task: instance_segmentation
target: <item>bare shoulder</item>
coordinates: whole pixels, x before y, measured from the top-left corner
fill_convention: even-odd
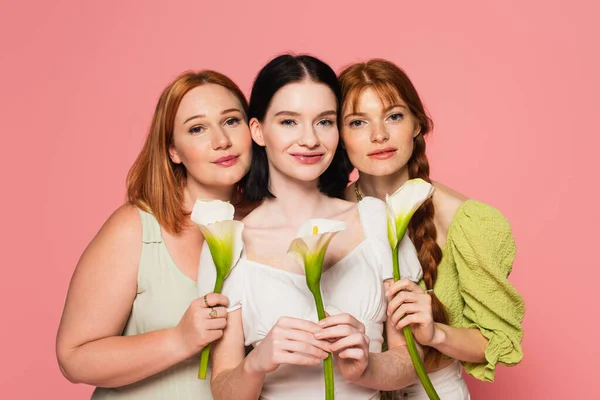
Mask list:
[[[262,204],[249,211],[241,220],[247,228],[253,227],[259,227],[261,221],[264,221],[265,208]]]
[[[104,224],[96,237],[108,237],[113,238],[116,240],[135,240],[140,241],[142,236],[142,226],[140,214],[137,208],[130,204],[124,204],[114,211]]]
[[[433,201],[436,213],[435,214],[436,225],[444,231],[442,232],[447,232],[453,220],[456,213],[463,203],[468,200],[468,197],[438,182],[433,182],[435,190],[433,197]]]
[[[342,215],[354,212],[358,207],[356,202],[351,201],[344,199],[330,198],[332,209],[335,210],[334,213]]]
[[[78,269],[85,268],[83,269],[93,268],[98,265],[103,269],[115,262],[119,265],[125,265],[130,264],[137,269],[137,263],[141,254],[142,244],[142,224],[140,214],[137,208],[130,204],[124,204],[115,211],[107,220],[93,239],[84,252],[78,264]]]

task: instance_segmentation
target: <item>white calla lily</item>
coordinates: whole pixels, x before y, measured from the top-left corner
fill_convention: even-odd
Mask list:
[[[325,219],[311,219],[301,226],[296,237],[291,243],[288,253],[296,256],[304,266],[305,274],[307,285],[314,297],[319,320],[324,319],[325,315],[324,307],[320,287],[320,283],[325,255],[329,244],[334,235],[340,231],[345,230],[346,226],[345,222]],[[330,354],[324,361],[324,371],[326,391],[326,400],[334,400],[334,387],[332,358]]]
[[[209,248],[216,270],[216,280],[213,292],[220,293],[225,280],[240,258],[243,247],[243,241],[242,236],[244,225],[242,222],[233,220],[235,209],[229,202],[225,202],[218,200],[209,201],[197,200],[191,214],[191,219],[198,225],[202,232]],[[207,370],[210,349],[210,345],[202,349],[199,374],[199,379],[205,379]]]
[[[419,207],[429,198],[431,197],[434,191],[434,187],[429,183],[419,178],[409,180],[391,195],[386,195],[386,200],[388,211],[388,238],[392,247],[396,247],[399,241],[403,238],[411,218]]]
[[[220,221],[233,220],[235,211],[234,206],[229,202],[218,200],[205,200],[197,199],[192,210],[191,217],[192,221],[199,225],[204,225],[204,226],[215,223]]]
[[[392,195],[386,195],[387,210],[388,216],[388,237],[392,250],[392,254],[394,281],[404,278],[405,271],[400,268],[399,251],[401,247],[408,245],[405,236],[409,223],[413,215],[423,203],[433,195],[434,188],[430,183],[418,178],[409,180]],[[418,353],[415,340],[411,330],[410,325],[403,327],[403,333],[406,340],[409,353],[417,374],[429,398],[435,400],[439,400],[439,396],[436,392],[428,376],[423,363]]]

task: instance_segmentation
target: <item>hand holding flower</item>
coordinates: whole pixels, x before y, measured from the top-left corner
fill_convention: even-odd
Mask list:
[[[369,361],[369,350],[370,338],[365,334],[365,325],[351,315],[346,313],[329,316],[322,320],[318,324],[323,330],[315,334],[315,337],[320,340],[329,340],[331,343],[331,351],[333,352],[336,363],[340,372],[345,379],[352,382],[357,380],[362,376],[368,365]]]
[[[273,372],[282,364],[301,365],[318,365],[329,356],[330,344],[325,340],[317,340],[314,335],[322,329],[312,321],[282,316],[261,342],[248,356],[247,364],[252,372],[262,374]]]
[[[388,316],[399,331],[409,325],[415,338],[421,345],[428,346],[434,345],[439,334],[438,330],[433,319],[431,296],[427,293],[418,285],[407,278],[404,278],[391,284],[386,293],[389,299],[387,311]]]
[[[242,236],[243,226],[242,222],[233,220],[234,212],[234,208],[230,203],[217,200],[209,201],[197,200],[192,211],[191,218],[200,228],[208,245],[216,270],[216,280],[214,290],[215,293],[220,293],[225,280],[239,259],[243,245]],[[202,351],[198,378],[205,379],[207,370],[210,348],[210,343]],[[203,296],[203,292],[198,295]]]

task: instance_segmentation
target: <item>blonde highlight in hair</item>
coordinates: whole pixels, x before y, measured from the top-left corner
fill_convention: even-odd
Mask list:
[[[164,89],[157,104],[147,138],[140,153],[129,171],[126,181],[128,202],[133,205],[154,215],[161,226],[171,233],[177,234],[184,228],[188,214],[184,208],[183,201],[183,190],[186,180],[187,172],[183,164],[177,164],[172,161],[169,155],[169,148],[172,143],[176,113],[183,98],[189,91],[196,87],[211,83],[222,86],[232,92],[240,102],[246,116],[248,107],[247,100],[239,88],[231,79],[220,73],[214,71],[206,70],[198,72],[187,72],[180,75]]]

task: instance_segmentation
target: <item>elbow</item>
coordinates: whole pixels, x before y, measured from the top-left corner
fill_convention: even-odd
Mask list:
[[[79,370],[73,361],[73,351],[68,351],[57,349],[57,359],[59,368],[63,376],[70,382],[75,384],[84,383],[79,373],[78,372]]]

